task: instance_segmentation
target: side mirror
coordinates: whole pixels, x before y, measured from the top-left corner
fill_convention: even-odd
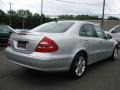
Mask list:
[[[12,34],[14,32],[10,31],[9,30],[9,34]]]
[[[110,34],[106,34],[107,39],[112,39],[112,36]]]
[[[111,33],[116,33],[116,30],[112,30],[114,31],[111,31]]]

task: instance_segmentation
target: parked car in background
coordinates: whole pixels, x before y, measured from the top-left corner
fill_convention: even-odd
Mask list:
[[[85,21],[59,21],[57,22],[52,22],[46,23],[37,27],[33,29],[28,32],[22,32],[18,34],[16,33],[12,34],[9,40],[9,45],[6,49],[6,55],[8,59],[12,62],[25,67],[46,71],[69,71],[70,74],[76,78],[77,78],[81,77],[86,69],[87,66],[91,64],[99,61],[109,57],[113,60],[117,60],[118,54],[118,49],[117,42],[111,38],[107,37],[103,30],[97,25],[93,23]]]
[[[10,37],[11,33],[15,32],[16,31],[7,25],[0,25],[0,46],[4,46],[7,45],[9,37]]]
[[[114,39],[117,41],[119,46],[120,46],[120,25],[118,25],[114,27],[109,31],[109,33],[113,38]]]

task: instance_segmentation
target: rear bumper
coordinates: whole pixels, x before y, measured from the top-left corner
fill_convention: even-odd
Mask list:
[[[47,55],[47,53],[45,58],[45,54],[38,53],[36,52],[29,54],[20,53],[12,50],[10,47],[7,47],[6,50],[6,55],[8,59],[12,62],[22,66],[34,69],[36,69],[44,71],[64,71],[69,70],[72,60],[72,57],[70,57],[63,55],[57,55],[59,56],[53,55]]]

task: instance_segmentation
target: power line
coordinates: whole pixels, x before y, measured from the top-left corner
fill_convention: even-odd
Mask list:
[[[51,10],[47,10],[45,11],[52,12],[69,12],[73,13],[74,12],[80,12],[78,11],[73,11],[75,10],[71,11],[63,11],[53,10],[55,11]],[[102,14],[75,14],[75,16],[78,15],[91,15],[96,16],[100,16]],[[103,15],[120,15],[120,13],[115,14],[107,13]],[[74,15],[73,14],[73,16],[74,16]]]
[[[70,11],[65,10],[67,11],[63,10],[59,10],[61,11],[56,10],[52,10],[44,9],[44,11],[53,12],[80,12],[82,11],[73,10],[68,10]]]
[[[96,4],[84,3],[73,2],[61,0],[56,0],[58,1],[70,3],[80,4],[91,5],[103,5],[102,16],[102,21],[101,26],[103,30],[104,20],[105,7],[105,2],[106,4],[105,0],[103,0],[103,3],[102,4],[98,3],[100,4]]]
[[[104,3],[97,3],[99,4],[93,3],[95,4],[91,3],[93,4],[88,3],[84,3],[74,2],[61,0],[55,0],[57,1],[69,3],[79,4],[92,5],[102,5]]]

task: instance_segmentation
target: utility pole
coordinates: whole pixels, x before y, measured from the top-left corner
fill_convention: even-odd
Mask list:
[[[12,3],[11,2],[9,3],[10,7],[10,11],[9,15],[10,13],[10,19],[9,23],[10,27],[12,23],[11,22],[11,7]]]
[[[10,14],[9,12],[10,15],[10,19],[9,24],[11,27],[11,2],[9,3],[10,5]]]
[[[42,23],[43,18],[42,16],[43,6],[43,0],[41,0],[41,25],[43,22]]]
[[[23,29],[25,29],[25,20],[27,17],[27,15],[23,15],[25,16],[22,16],[23,20]]]
[[[25,18],[23,18],[23,28],[24,30],[25,22]]]
[[[102,17],[102,22],[101,27],[103,30],[104,23],[104,19],[105,7],[105,0],[103,0],[103,6]]]

